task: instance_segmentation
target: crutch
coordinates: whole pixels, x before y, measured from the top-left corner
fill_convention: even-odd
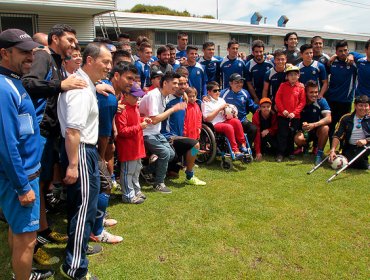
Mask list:
[[[326,181],[329,183],[330,182],[343,171],[348,168],[351,164],[364,154],[370,148],[369,144],[368,146],[364,146],[364,149],[355,156],[348,164],[344,166],[340,169]]]
[[[309,171],[306,173],[309,175],[315,171],[320,167],[329,159],[329,155],[325,157],[320,163],[315,166]]]

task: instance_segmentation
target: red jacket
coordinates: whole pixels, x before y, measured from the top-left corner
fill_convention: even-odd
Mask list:
[[[188,103],[187,106],[185,118],[184,123],[184,128],[183,135],[190,138],[195,139],[199,139],[200,135],[200,130],[202,126],[202,113],[198,104],[196,103]]]
[[[281,84],[276,94],[275,100],[277,109],[278,111],[278,115],[284,117],[283,112],[285,109],[290,113],[294,113],[295,118],[300,118],[300,114],[305,106],[306,102],[306,96],[304,86],[303,84],[298,82],[292,86],[288,81]]]
[[[143,135],[143,130],[140,124],[143,120],[140,116],[139,110],[137,105],[133,106],[123,101],[126,107],[121,113],[117,113],[115,117],[115,122],[118,134],[116,140],[116,145],[117,149],[118,159],[121,162],[136,160],[142,158],[146,156]]]
[[[256,125],[257,129],[257,131],[256,136],[254,141],[254,145],[256,152],[256,154],[260,154],[261,152],[261,139],[260,120],[260,109],[258,109],[254,114],[252,118],[252,123]],[[273,136],[277,134],[278,127],[277,118],[276,114],[273,112],[270,113],[271,119],[271,126],[269,129],[268,127],[269,133],[272,137]]]

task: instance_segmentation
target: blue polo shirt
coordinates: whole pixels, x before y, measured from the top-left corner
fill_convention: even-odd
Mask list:
[[[362,95],[366,95],[370,98],[370,61],[367,60],[367,57],[364,57],[357,60],[358,76],[357,86],[356,88],[355,95],[358,96]]]
[[[144,63],[139,60],[137,60],[134,65],[137,69],[139,76],[140,74],[141,88],[148,87],[150,86],[150,68],[151,62],[149,61],[148,63]]]
[[[262,94],[264,83],[264,79],[266,72],[272,68],[273,68],[273,63],[269,61],[264,60],[262,63],[258,63],[253,59],[246,64],[246,81],[251,82],[256,92],[258,98],[260,99],[262,98]]]
[[[246,72],[247,72],[245,64],[241,58],[229,59],[226,55],[221,62],[220,67],[222,83],[222,88],[226,89],[230,86],[229,83],[229,78],[233,73],[237,73],[244,77],[246,76]]]
[[[260,107],[256,104],[255,104],[248,91],[244,89],[236,93],[231,90],[231,88],[228,88],[221,91],[220,96],[224,99],[226,103],[235,105],[237,107],[238,111],[238,119],[242,122],[243,122],[247,119],[247,115],[251,112],[253,113]]]
[[[281,72],[277,72],[275,68],[271,68],[266,72],[264,77],[264,81],[269,84],[268,96],[274,104],[274,101],[275,97],[281,83],[285,82],[286,80],[286,75],[285,71]]]
[[[185,110],[180,110],[178,111],[173,113],[165,120],[161,122],[161,133],[167,140],[171,138],[169,137],[176,136],[183,136],[184,125],[185,115]],[[183,102],[183,98],[171,94],[169,97],[169,100],[167,104],[166,103],[165,111],[171,108],[178,103]]]
[[[311,104],[307,104],[303,109],[300,115],[300,119],[302,123],[305,122],[312,123],[317,122],[325,116],[323,115],[331,112],[329,105],[325,99],[326,98],[321,98]]]
[[[319,85],[319,89],[321,88],[323,80],[327,80],[327,74],[325,68],[325,66],[321,63],[317,61],[313,60],[311,64],[309,66],[305,66],[301,61],[297,66],[299,67],[300,71],[300,76],[299,81],[305,85],[307,81],[311,80],[315,81]]]
[[[187,57],[186,49],[181,51],[176,48],[176,59],[179,59],[183,57]]]
[[[117,111],[118,106],[118,102],[115,95],[110,93],[109,93],[108,97],[101,94],[97,93],[96,94],[98,102],[99,114],[99,137],[108,137],[112,135],[113,123],[113,119]],[[102,80],[102,82],[107,84],[112,85],[110,81],[106,80]]]
[[[200,57],[198,61],[204,68],[207,78],[207,80],[208,82],[213,81],[220,82],[220,65],[222,58],[213,57],[209,60],[205,60],[204,57]]]
[[[189,86],[196,88],[197,92],[197,98],[201,100],[203,96],[207,94],[206,86],[207,82],[207,78],[204,70],[201,64],[197,62],[194,66],[188,66],[186,67],[189,72],[189,75],[188,80]]]
[[[329,102],[352,103],[353,99],[357,73],[357,69],[356,65],[349,65],[344,61],[343,61],[337,59],[330,65],[329,70],[330,78],[328,91],[325,93],[325,97]]]

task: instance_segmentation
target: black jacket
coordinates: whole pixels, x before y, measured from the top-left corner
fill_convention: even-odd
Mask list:
[[[344,142],[344,148],[351,144],[349,144],[349,140],[351,136],[354,125],[354,122],[355,112],[344,115],[341,119],[339,125],[334,133],[333,137],[335,137]],[[365,135],[365,137],[368,143],[370,142],[370,116],[368,115],[363,118],[361,125]]]
[[[43,117],[40,124],[40,132],[45,138],[51,135],[58,136],[60,133],[60,129],[57,114],[57,104],[58,96],[61,91],[61,81],[66,77],[64,68],[62,66],[62,57],[50,49],[51,54],[41,50],[36,52],[30,73],[23,76],[23,84],[33,101],[42,98],[47,98],[47,102]],[[52,72],[51,79],[47,80],[45,79],[51,69]]]

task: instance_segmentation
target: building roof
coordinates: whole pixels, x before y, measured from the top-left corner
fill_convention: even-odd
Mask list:
[[[366,41],[370,38],[370,34],[356,34],[333,32],[303,29],[288,27],[281,27],[270,25],[260,24],[262,25],[253,25],[247,22],[235,21],[227,21],[223,20],[189,17],[185,17],[161,15],[120,12],[115,12],[118,23],[120,27],[126,28],[145,29],[195,31],[204,32],[227,33],[254,34],[284,36],[286,33],[296,31],[300,37],[310,38],[314,36],[319,35],[326,39],[344,39],[356,41]],[[109,15],[103,15],[102,17],[105,25],[108,27],[113,27],[112,21]],[[99,25],[97,21],[95,25]]]

